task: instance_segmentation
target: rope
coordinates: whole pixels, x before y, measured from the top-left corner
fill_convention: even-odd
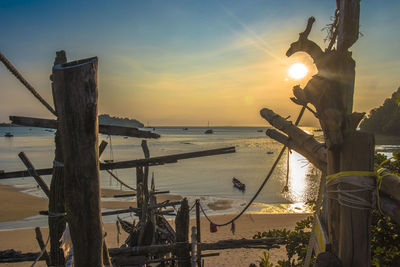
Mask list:
[[[285,185],[282,190],[282,193],[287,192],[289,191],[288,186],[289,177],[290,167],[289,168],[290,164],[290,153],[291,153],[290,149],[288,149],[287,156],[287,166],[286,177],[286,181]]]
[[[212,224],[216,226],[225,226],[229,224],[231,224],[244,214],[244,213],[250,206],[254,201],[262,190],[267,182],[271,176],[287,147],[288,146],[284,145],[281,150],[278,156],[266,177],[255,194],[248,203],[242,210],[241,212],[232,219],[225,223],[218,224],[213,222],[207,215],[204,210],[201,204],[200,203],[200,208],[202,212],[208,221]],[[299,114],[295,123],[296,127],[299,123],[303,115],[306,108],[307,107],[303,106]]]
[[[340,205],[348,207],[354,209],[364,210],[373,208],[373,203],[360,196],[354,195],[354,193],[369,191],[373,192],[375,188],[374,181],[373,179],[365,179],[365,177],[377,177],[377,172],[359,171],[346,171],[327,176],[327,185],[329,185],[327,188],[328,198],[332,199],[337,200]],[[341,183],[345,183],[351,185],[357,188],[352,189],[343,189]],[[335,186],[333,185],[337,185],[337,189],[329,189],[329,187]],[[338,198],[329,195],[336,194],[337,192]],[[379,206],[379,203],[376,204]]]
[[[13,75],[30,91],[34,96],[38,100],[54,115],[57,116],[56,112],[55,111],[40,95],[23,77],[18,71],[8,60],[0,51],[0,60]]]
[[[50,239],[50,234],[48,237],[45,245],[38,256],[35,260],[31,266],[32,267],[34,266],[43,255],[46,250],[48,244]]]

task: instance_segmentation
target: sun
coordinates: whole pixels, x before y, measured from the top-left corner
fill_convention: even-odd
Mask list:
[[[288,73],[289,77],[294,79],[297,80],[304,78],[307,74],[308,73],[308,69],[304,64],[300,63],[296,63],[289,67]]]

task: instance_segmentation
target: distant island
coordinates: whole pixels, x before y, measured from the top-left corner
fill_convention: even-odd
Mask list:
[[[363,130],[381,134],[390,135],[400,135],[400,106],[396,103],[396,99],[398,99],[398,94],[400,94],[400,86],[398,90],[393,93],[391,98],[387,98],[384,102],[382,106],[372,109],[369,114],[368,117],[363,120],[360,125],[361,130]]]
[[[135,119],[123,118],[115,117],[111,116],[108,114],[103,114],[99,115],[99,124],[103,124],[119,126],[133,127],[140,128],[144,127],[144,124]]]

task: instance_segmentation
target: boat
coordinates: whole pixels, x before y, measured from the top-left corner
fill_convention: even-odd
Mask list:
[[[273,151],[268,151],[267,154],[273,154]]]
[[[232,180],[234,187],[238,188],[239,190],[244,191],[246,186],[236,178],[234,177],[233,176]]]
[[[12,137],[15,135],[11,134],[13,133],[7,132],[3,135],[6,137]]]
[[[211,129],[210,128],[209,123],[208,121],[208,126],[209,130],[208,128],[204,133],[205,134],[213,134],[213,130]]]
[[[263,132],[263,130],[259,129],[261,130],[257,130],[257,132]]]

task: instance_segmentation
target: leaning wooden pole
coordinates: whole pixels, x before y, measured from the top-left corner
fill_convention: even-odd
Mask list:
[[[66,218],[70,228],[71,236],[74,247],[74,263],[76,267],[91,266],[103,266],[103,237],[100,202],[98,132],[98,114],[97,103],[98,99],[97,76],[98,61],[96,57],[63,64],[55,65],[53,69],[53,82],[55,99],[57,106],[58,121],[61,132],[61,144],[63,149],[64,165],[64,187],[66,210]]]

